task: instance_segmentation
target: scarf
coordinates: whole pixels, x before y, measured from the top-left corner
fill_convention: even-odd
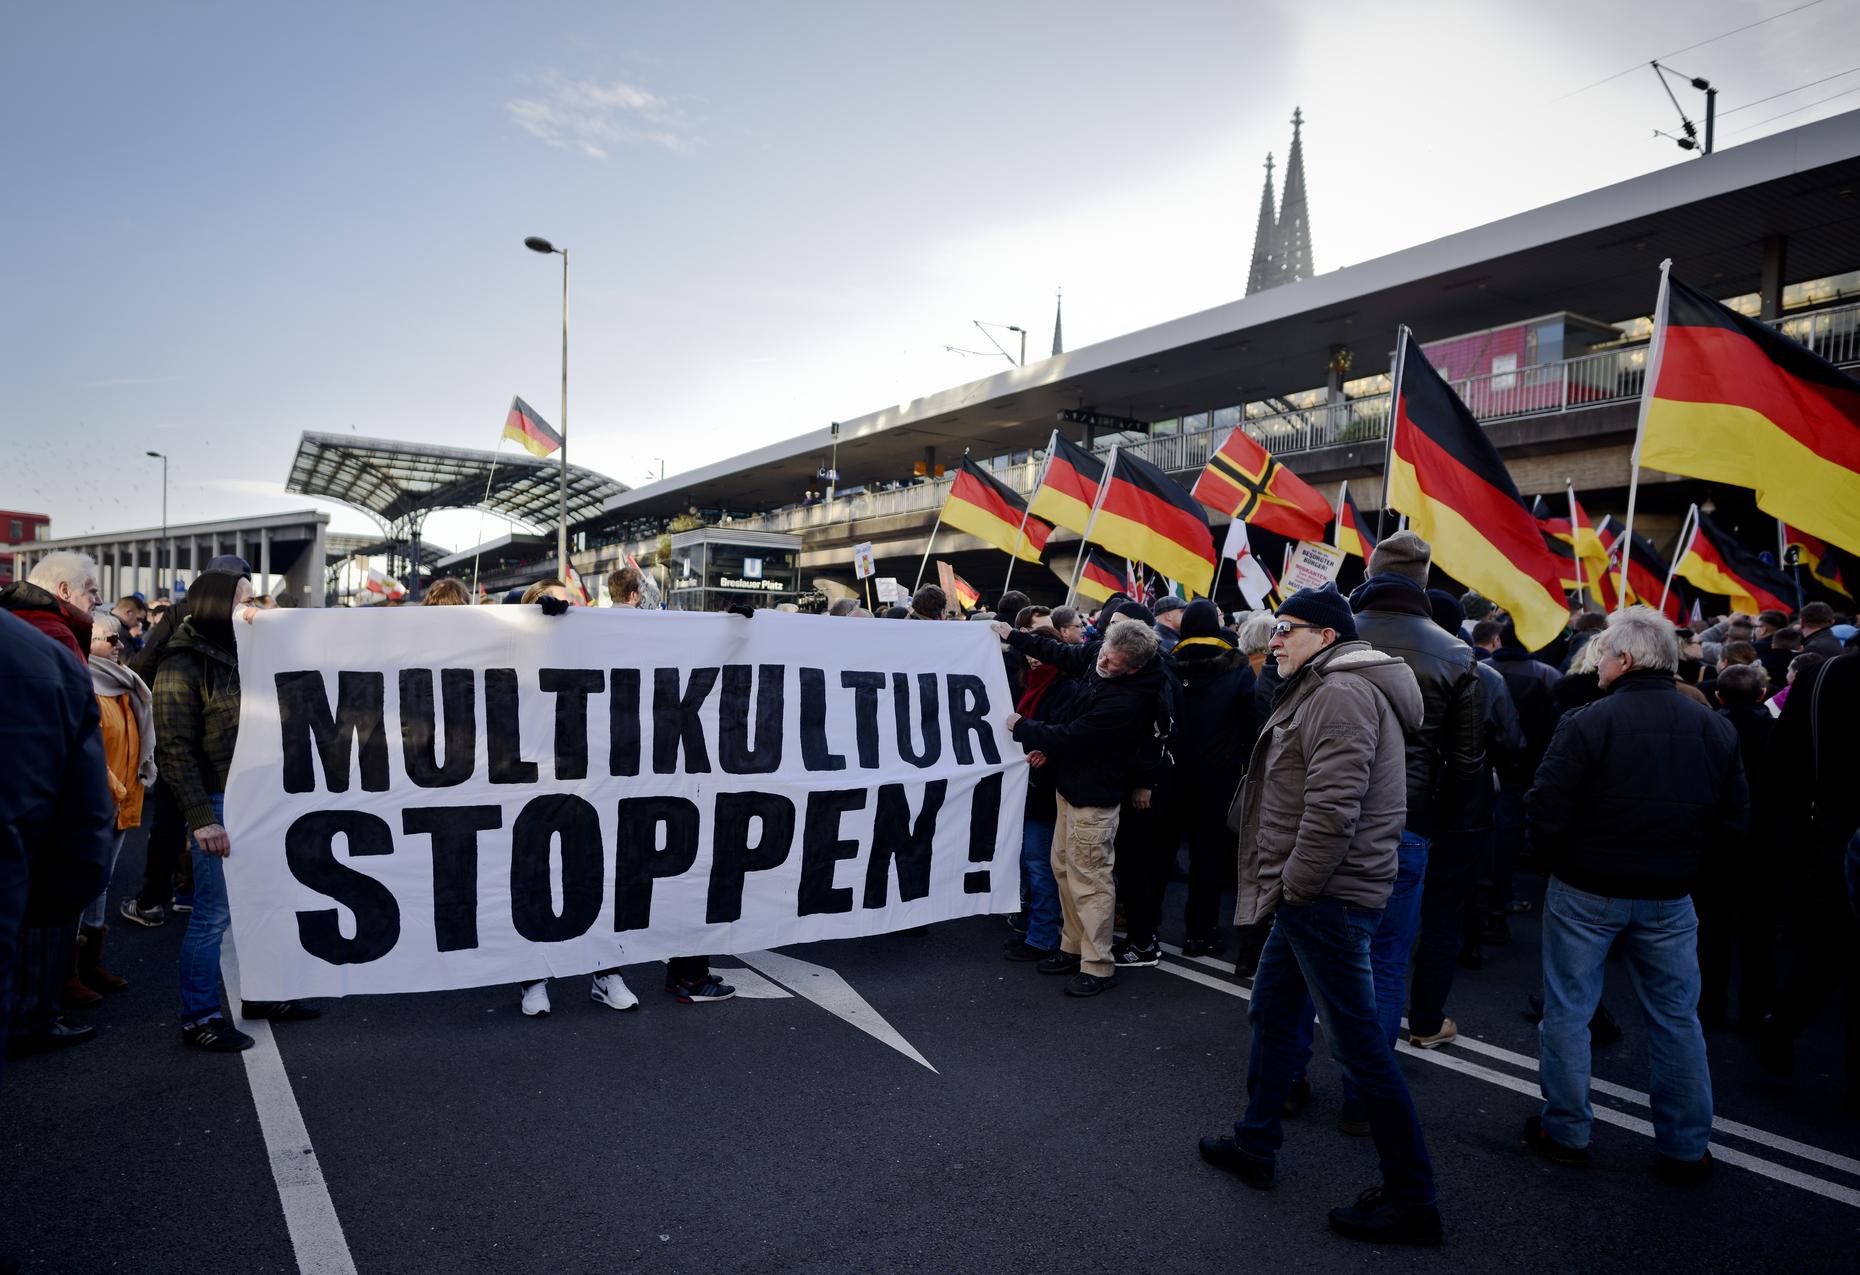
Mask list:
[[[94,656],[89,661],[94,693],[101,697],[128,696],[136,721],[139,740],[138,777],[145,786],[155,780],[154,750],[155,740],[152,719],[152,696],[149,687],[134,671],[112,659]]]

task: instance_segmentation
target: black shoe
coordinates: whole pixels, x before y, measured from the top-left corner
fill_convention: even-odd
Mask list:
[[[51,1025],[42,1031],[8,1038],[5,1051],[8,1058],[18,1058],[40,1053],[55,1051],[87,1043],[96,1037],[96,1028],[89,1025],[73,1026],[55,1018]]]
[[[1685,1185],[1703,1182],[1711,1176],[1714,1162],[1710,1152],[1706,1151],[1700,1159],[1695,1161],[1684,1161],[1661,1155],[1656,1161],[1656,1175],[1664,1181]]]
[[[1235,960],[1235,974],[1237,978],[1251,980],[1256,976],[1260,957],[1258,953],[1243,953]]]
[[[1313,1092],[1311,1083],[1307,1078],[1295,1081],[1282,1106],[1281,1112],[1282,1118],[1297,1118],[1307,1110],[1311,1101]]]
[[[1586,1148],[1574,1148],[1558,1142],[1543,1130],[1541,1116],[1533,1115],[1525,1121],[1522,1138],[1531,1149],[1553,1163],[1575,1167],[1586,1167],[1589,1162],[1589,1154]]]
[[[1481,943],[1485,946],[1499,947],[1508,945],[1511,941],[1508,919],[1502,912],[1488,915],[1480,937]]]
[[[1794,1064],[1794,1044],[1777,1025],[1773,1016],[1766,1016],[1758,1025],[1752,1045],[1753,1059],[1767,1072],[1778,1079],[1787,1080],[1792,1076]]]
[[[1065,994],[1072,997],[1088,997],[1095,996],[1115,985],[1115,977],[1100,977],[1081,972],[1070,982],[1065,985]]]
[[[1056,954],[1055,950],[1034,947],[1021,940],[1015,940],[1004,952],[1005,959],[1014,962],[1038,962],[1053,958]]]
[[[1332,1228],[1346,1237],[1374,1242],[1437,1246],[1441,1243],[1441,1227],[1437,1206],[1403,1202],[1392,1198],[1383,1186],[1375,1186],[1364,1192],[1353,1205],[1331,1210],[1328,1217]]]
[[[1217,956],[1223,953],[1225,949],[1224,938],[1217,932],[1205,938],[1190,938],[1185,940],[1182,947],[1182,955],[1186,957]]]
[[[1023,935],[1027,932],[1029,924],[1028,914],[1023,911],[1019,911],[1007,915],[1007,925],[1018,934]]]
[[[1232,1173],[1249,1186],[1259,1190],[1270,1190],[1277,1186],[1276,1166],[1243,1153],[1232,1136],[1202,1137],[1199,1142],[1200,1155],[1204,1161]]]
[[[1146,945],[1140,946],[1127,942],[1113,945],[1113,962],[1119,968],[1138,968],[1153,967],[1160,962],[1161,952],[1159,943],[1154,937]]]
[[[244,1001],[241,1006],[243,1018],[276,1021],[307,1021],[320,1018],[322,1011],[294,1001]]]
[[[183,1028],[182,1033],[183,1042],[190,1047],[208,1052],[241,1052],[256,1043],[253,1037],[235,1028],[222,1017],[216,1016],[192,1027]]]
[[[1338,1130],[1348,1136],[1357,1137],[1365,1137],[1370,1135],[1372,1131],[1365,1107],[1360,1099],[1346,1099],[1343,1104],[1338,1123]]]
[[[1482,948],[1475,946],[1464,948],[1458,957],[1458,964],[1463,969],[1471,971],[1482,970],[1486,964],[1486,960]]]
[[[1081,966],[1081,957],[1074,953],[1067,953],[1062,950],[1054,953],[1039,963],[1036,967],[1039,973],[1051,975],[1069,975],[1079,973]]]
[[[1606,1048],[1620,1041],[1623,1035],[1621,1028],[1605,1005],[1599,1005],[1589,1024],[1592,1048]]]

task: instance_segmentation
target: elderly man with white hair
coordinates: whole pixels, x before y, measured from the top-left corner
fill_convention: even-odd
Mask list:
[[[91,611],[101,604],[96,564],[88,555],[67,551],[50,554],[36,564],[27,579],[0,590],[0,606],[67,648],[80,665],[87,665],[90,645]]]
[[[1681,693],[1674,676],[1680,650],[1673,624],[1651,608],[1637,605],[1616,613],[1592,641],[1602,697],[1562,717],[1525,800],[1527,837],[1551,873],[1543,914],[1544,1013],[1540,1027],[1542,1112],[1526,1121],[1525,1141],[1557,1164],[1586,1165],[1591,1127],[1589,1022],[1602,996],[1604,962],[1612,946],[1622,949],[1647,1022],[1652,1116],[1660,1176],[1679,1181],[1695,1181],[1709,1174],[1713,1101],[1705,1043],[1697,1013],[1701,989],[1696,916],[1691,896],[1705,854],[1733,845],[1748,823],[1748,793],[1735,730],[1729,722]]]

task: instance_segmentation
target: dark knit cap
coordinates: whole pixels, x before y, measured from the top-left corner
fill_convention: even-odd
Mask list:
[[[1466,617],[1460,602],[1445,590],[1430,589],[1426,591],[1435,624],[1456,637],[1460,636]]]
[[[1367,566],[1367,575],[1391,573],[1403,576],[1425,587],[1431,556],[1431,546],[1412,531],[1399,531],[1380,541],[1371,553]]]
[[[1495,610],[1494,604],[1488,599],[1474,591],[1469,590],[1461,595],[1459,600],[1464,616],[1468,619],[1477,621],[1489,618]]]
[[[1180,630],[1181,639],[1221,637],[1221,614],[1209,599],[1198,599],[1184,607]]]
[[[1321,625],[1336,630],[1340,640],[1355,640],[1358,635],[1353,612],[1347,599],[1338,591],[1333,583],[1327,583],[1321,588],[1308,588],[1298,591],[1284,601],[1277,610],[1279,616]]]
[[[1174,611],[1183,609],[1187,604],[1180,598],[1173,595],[1165,594],[1157,599],[1151,608],[1154,615],[1158,617]]]
[[[1148,626],[1154,624],[1154,615],[1148,608],[1139,603],[1132,601],[1125,601],[1115,611],[1112,618],[1119,616],[1125,616],[1135,619]]]

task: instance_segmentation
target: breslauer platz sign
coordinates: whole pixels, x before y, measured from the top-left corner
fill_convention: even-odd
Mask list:
[[[874,622],[762,612],[754,616],[578,608],[558,617],[515,606],[269,611],[238,627],[242,701],[239,738],[226,789],[227,879],[244,996],[269,999],[462,988],[589,971],[678,955],[718,954],[878,933],[1019,906],[1018,863],[1028,766],[1002,724],[1011,707],[998,641],[986,625]]]

